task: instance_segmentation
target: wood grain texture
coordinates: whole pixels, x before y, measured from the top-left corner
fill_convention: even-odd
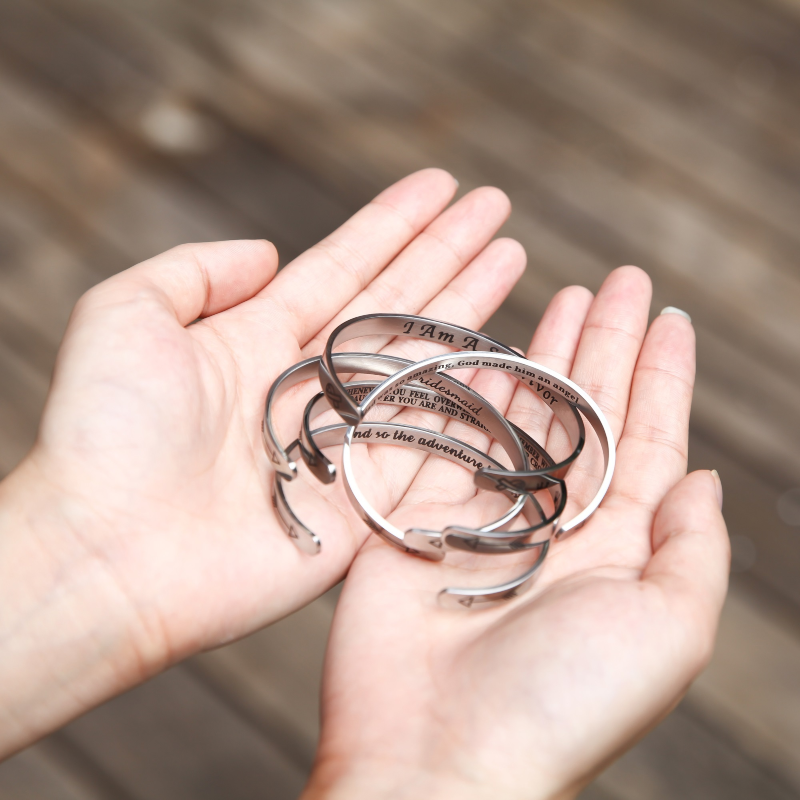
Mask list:
[[[251,800],[260,797],[292,797],[298,794],[304,784],[304,773],[287,760],[274,743],[263,737],[246,721],[219,698],[210,692],[183,667],[178,667],[152,680],[135,691],[118,697],[68,726],[65,733],[78,749],[92,754],[93,761],[134,797],[150,800],[182,800],[226,797]]]
[[[122,268],[182,241],[258,236],[275,241],[283,264],[322,237],[386,184],[415,169],[436,164],[454,172],[464,191],[487,182],[507,190],[515,209],[503,232],[524,243],[530,268],[487,330],[524,348],[550,296],[572,282],[596,289],[613,266],[637,262],[654,278],[654,310],[673,304],[691,313],[698,337],[698,380],[692,418],[690,466],[718,468],[726,490],[725,510],[738,558],[715,661],[674,715],[582,794],[588,800],[640,798],[784,798],[800,796],[797,669],[800,665],[800,533],[777,515],[778,498],[800,482],[800,123],[800,4],[795,0],[722,0],[712,3],[611,0],[485,0],[481,2],[258,0],[0,0],[0,475],[8,472],[32,443],[57,347],[74,301],[90,286]],[[0,767],[0,798],[295,797],[311,763],[318,727],[318,686],[334,594],[264,632],[201,657],[106,705]]]

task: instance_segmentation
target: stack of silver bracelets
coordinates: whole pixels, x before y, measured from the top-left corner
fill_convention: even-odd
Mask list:
[[[441,561],[449,549],[498,555],[530,550],[534,563],[519,577],[500,586],[485,588],[445,588],[438,597],[446,607],[464,607],[510,599],[525,591],[544,562],[552,540],[578,528],[599,507],[611,481],[615,464],[615,443],[606,418],[590,396],[566,377],[522,357],[509,347],[481,333],[447,323],[410,315],[372,314],[351,319],[334,329],[321,356],[304,360],[280,374],[267,395],[263,427],[264,444],[275,470],[273,505],[289,536],[303,552],[314,556],[321,551],[321,539],[299,519],[287,502],[283,482],[296,478],[298,452],[314,476],[323,483],[333,483],[337,470],[321,450],[328,446],[341,445],[345,489],[357,512],[369,527],[388,542],[410,554]],[[473,471],[475,485],[507,496],[512,506],[501,518],[475,529],[455,525],[439,531],[421,529],[401,530],[378,514],[361,490],[352,466],[352,443],[383,443],[413,448],[445,458]],[[516,378],[552,410],[568,434],[573,452],[557,464],[543,447],[470,388],[442,371],[465,368],[499,370]],[[376,404],[392,404],[395,408],[414,407],[441,413],[472,425],[490,435],[503,447],[513,467],[508,469],[482,451],[445,434],[397,423],[364,421],[368,411]],[[597,435],[604,459],[604,475],[595,496],[578,514],[564,523],[561,518],[568,497],[564,478],[583,450],[586,432],[584,418]],[[414,363],[394,356],[366,353],[333,353],[334,348],[351,339],[373,335],[412,337],[443,344],[458,350]],[[284,448],[276,435],[272,417],[273,404],[290,388],[318,375],[323,390],[309,401],[303,414],[299,437]],[[313,418],[332,407],[344,422],[312,430]],[[385,380],[343,383],[338,374],[376,374]],[[523,529],[506,529],[521,513],[527,524]]]

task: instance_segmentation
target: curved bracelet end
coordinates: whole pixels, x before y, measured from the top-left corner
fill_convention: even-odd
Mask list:
[[[536,475],[522,476],[514,472],[484,467],[474,473],[474,484],[479,488],[499,492],[511,492],[515,494],[528,493],[551,487],[553,481],[543,475]]]
[[[362,422],[363,418],[363,413],[360,406],[354,402],[351,396],[345,391],[340,391],[328,377],[327,372],[320,361],[320,379],[324,375],[326,379],[324,386],[324,393],[329,402],[331,407],[341,416],[344,421],[351,425],[355,426]]]
[[[300,551],[309,555],[318,555],[321,550],[321,541],[316,534],[304,527],[299,529],[294,525],[290,524],[285,529],[286,534]]]
[[[317,457],[312,453],[301,443],[301,455],[307,467],[314,477],[320,482],[327,485],[334,483],[336,478],[336,467],[330,460],[323,456]]]
[[[286,480],[291,481],[298,476],[297,464],[293,461],[289,461],[284,464],[272,462],[272,466],[276,473]]]
[[[498,541],[486,541],[472,529],[456,526],[447,527],[441,534],[448,549],[458,550],[481,554],[499,554],[523,552],[539,548],[550,539],[550,535],[545,531],[546,538],[530,542],[518,537],[513,538],[513,532],[502,538],[498,537]],[[531,535],[530,531],[525,538],[530,539]]]
[[[405,532],[403,543],[410,549],[414,550],[419,555],[430,560],[440,561],[444,559],[445,555],[442,536],[440,532],[421,529],[410,529]]]

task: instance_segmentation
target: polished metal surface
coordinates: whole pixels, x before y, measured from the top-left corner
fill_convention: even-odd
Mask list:
[[[515,470],[524,471],[529,467],[552,467],[553,461],[540,445],[516,426],[508,422],[503,415],[474,390],[450,376],[442,375],[435,389],[412,383],[382,397],[376,402],[393,404],[400,410],[404,407],[412,407],[445,415],[480,429],[494,437],[507,453]],[[301,451],[307,464],[318,479],[325,483],[331,483],[335,477],[335,468],[315,444],[310,434],[310,415],[335,407],[329,393],[323,393],[307,405],[303,418],[300,435]],[[395,365],[393,372],[414,363],[400,357],[382,356],[385,365]],[[503,487],[492,485],[489,489],[493,491],[502,491]],[[334,363],[338,364],[338,354],[334,354]],[[370,362],[373,374],[376,365]],[[535,488],[546,488],[546,481],[541,486]],[[347,391],[349,397],[354,397]]]
[[[360,426],[360,440],[374,439],[429,452],[433,449],[439,455],[463,466],[471,459],[473,467],[495,461],[479,450],[443,434],[434,434],[424,429],[386,422],[380,423],[366,423]],[[536,555],[536,560],[523,575],[503,585],[485,589],[448,587],[438,593],[439,604],[446,608],[460,609],[506,601],[521,594],[531,586],[549,550],[550,540],[529,545]],[[443,554],[418,551],[403,544],[404,533],[377,514],[359,488],[345,479],[348,493],[355,492],[359,495],[355,505],[365,523],[376,533],[407,552],[434,560],[441,560]],[[313,554],[319,551],[319,539],[294,513],[286,500],[281,477],[276,474],[273,498],[280,517],[289,535],[301,550]],[[312,436],[320,447],[336,445],[353,436],[355,428],[346,424],[339,424],[312,431]],[[287,448],[288,453],[300,445],[298,439]],[[347,479],[348,471],[346,466],[343,470]]]
[[[481,426],[493,435],[509,456],[514,470],[523,472],[530,463],[545,463],[549,458],[533,439],[524,445],[509,422],[482,398],[460,382],[448,376],[439,376],[440,392],[445,398],[461,402],[460,420]],[[319,356],[301,362],[286,370],[275,380],[266,398],[262,430],[262,437],[265,449],[277,473],[287,480],[293,480],[297,473],[296,464],[281,445],[273,421],[273,408],[276,401],[290,388],[317,375],[321,362]],[[381,354],[342,353],[331,355],[332,372],[375,374],[386,376],[412,364],[407,359]],[[335,479],[335,466],[309,442],[305,442],[310,456],[310,466],[317,478],[328,484]],[[502,491],[504,487],[490,485],[490,491]],[[330,393],[326,392],[329,401],[335,407]],[[337,374],[336,380],[341,384]]]
[[[517,500],[510,510],[495,522],[476,529],[452,525],[441,532],[417,528],[404,532],[405,549],[436,555],[450,549],[456,549],[498,554],[518,551],[527,547],[523,541],[539,530],[548,539],[557,526],[566,501],[566,489],[563,480],[544,477],[554,510],[549,514],[544,511],[535,497],[528,493],[519,494],[510,489],[503,490],[510,496],[516,496]],[[302,438],[313,441],[316,437],[310,426],[312,420],[320,413],[331,408],[324,393],[320,393],[308,403],[305,411],[301,446],[305,459],[305,450],[302,446]],[[439,395],[421,386],[411,399],[420,407],[433,412],[450,416],[449,407],[442,405]],[[501,533],[496,532],[512,522],[527,503],[531,506],[526,517],[530,521],[531,510],[536,521],[524,529]],[[366,395],[378,382],[345,383],[346,390],[354,396]],[[387,402],[393,404],[399,395],[385,395],[378,403]],[[466,422],[484,431],[486,427],[473,418]],[[531,439],[533,446],[551,463],[549,456]],[[373,516],[373,521],[380,526],[383,520]],[[363,424],[356,429],[362,431]],[[359,502],[357,494],[353,500]]]
[[[446,539],[442,534],[416,529],[405,533],[384,519],[372,506],[356,482],[351,457],[352,444],[372,437],[367,432],[371,423],[367,422],[357,426],[347,426],[343,442],[342,467],[348,496],[362,519],[374,532],[393,545],[411,554],[434,560],[442,560],[447,548],[473,550],[466,542],[478,540],[487,548],[482,552],[505,553],[531,549],[537,553],[536,562],[521,575],[502,585],[487,588],[447,587],[439,593],[439,602],[443,607],[460,608],[508,600],[526,591],[531,585],[547,554],[554,525],[550,523],[545,540],[526,545],[520,539],[516,539],[517,545],[513,550],[507,546],[512,542],[484,542],[484,537],[479,530],[463,529],[468,533],[463,534],[456,528]],[[453,444],[464,445],[439,433],[432,438],[430,433],[423,430],[424,439],[416,441],[417,449],[429,450],[452,460]],[[463,548],[453,547],[453,541],[466,544]],[[537,503],[533,507],[544,516],[541,506]],[[567,494],[561,481],[564,499]],[[518,532],[505,534],[511,538]],[[486,468],[473,463],[476,469]],[[530,535],[528,530],[519,533]]]
[[[293,480],[297,473],[296,463],[289,454],[290,450],[283,448],[274,425],[273,412],[275,403],[291,388],[318,375],[320,357],[312,357],[296,364],[284,371],[273,383],[266,397],[264,415],[262,425],[262,438],[265,449],[276,472],[287,480]],[[332,361],[335,372],[372,374],[387,376],[411,363],[407,360],[381,354],[357,353],[342,353],[333,355]],[[325,477],[324,482],[330,482],[336,476],[332,465],[328,461],[325,468],[333,471],[330,476]],[[324,476],[320,473],[317,477],[322,481]]]
[[[290,506],[285,494],[284,479],[281,474],[276,472],[272,493],[272,504],[288,536],[301,551],[309,555],[317,555],[321,549],[321,542],[318,536],[306,525],[299,519]],[[286,452],[290,452],[299,444],[296,439],[288,448]]]
[[[535,494],[528,494],[530,504],[535,504],[538,509],[537,517],[539,521],[524,529],[518,529],[510,532],[494,531],[478,532],[465,526],[448,526],[441,534],[446,548],[488,554],[512,553],[531,548],[549,539],[560,529],[559,523],[567,502],[567,490],[564,480],[543,476],[549,483],[545,490],[549,493],[553,510],[548,513],[540,506]],[[534,533],[538,533],[537,542],[525,543]],[[406,534],[416,533],[416,528]],[[526,517],[530,523],[530,517],[526,512]]]
[[[413,315],[389,314],[370,314],[351,319],[341,324],[331,333],[320,361],[319,371],[321,384],[332,405],[347,423],[354,425],[363,420],[364,413],[358,404],[348,395],[336,373],[333,363],[333,348],[347,341],[366,336],[382,336],[387,337],[404,336],[434,342],[461,350],[481,350],[514,353],[512,349],[482,334],[463,327]]]
[[[310,447],[304,447],[303,442],[308,442],[320,454],[322,446],[330,446],[330,436],[321,436],[319,432],[310,430],[310,423],[318,414],[330,408],[325,395],[319,392],[307,405],[304,415],[304,423],[300,441],[301,452],[305,461]],[[387,444],[400,444],[427,452],[419,443],[420,439],[431,442],[430,447],[435,449],[450,448],[449,441],[459,441],[447,436],[448,444],[443,444],[445,435],[427,431],[428,438],[417,436],[415,445],[415,435],[404,433],[400,428],[405,427],[411,430],[428,430],[409,426],[399,426]],[[515,501],[510,509],[497,520],[481,528],[480,531],[495,531],[508,525],[520,514],[530,496],[506,490],[506,494]],[[426,554],[437,560],[442,557],[443,541],[441,532],[428,532],[420,537],[413,550]],[[387,540],[396,545],[397,529],[390,525],[371,508],[365,512],[368,519],[363,516],[369,527],[379,533],[383,531]],[[359,441],[372,438],[374,428],[367,428],[364,422],[356,435]],[[472,448],[486,463],[499,464],[477,448]],[[376,384],[372,382],[367,384],[347,384],[348,390],[352,385],[367,392]],[[375,432],[374,444],[382,443],[382,432]],[[360,493],[354,495],[348,492],[351,501],[357,504]],[[344,438],[343,434],[334,441],[339,445],[343,444]],[[381,403],[394,402],[387,397],[377,401]],[[420,387],[418,394],[425,394],[430,391]],[[440,411],[436,408],[428,410],[449,415],[447,411]],[[455,458],[444,455],[454,462],[459,463]],[[443,436],[441,442],[436,441],[436,436]],[[364,508],[356,508],[360,514]],[[552,519],[551,526],[558,521]],[[319,459],[314,457],[317,464]]]
[[[378,404],[393,405],[398,412],[407,407],[442,414],[492,434],[497,429],[501,436],[505,434],[504,428],[489,427],[471,414],[464,413],[460,407],[461,403],[470,402],[473,408],[484,406],[490,415],[489,426],[495,416],[503,416],[478,393],[458,381],[447,376],[442,376],[444,381],[435,389],[419,384],[410,384],[380,398]],[[318,447],[311,436],[311,420],[321,413],[332,408],[329,398],[321,392],[309,402],[304,413],[300,435],[301,452],[306,465],[322,483],[331,483],[335,476],[335,468]],[[548,471],[554,467],[554,461],[539,443],[514,423],[509,421],[510,427],[519,439],[527,455],[528,466],[533,470],[540,470],[543,475],[541,486],[530,486],[527,491],[550,488],[552,484]],[[381,381],[361,381],[344,384],[347,391],[355,400],[363,400]],[[441,390],[443,386],[448,386],[447,397]]]
[[[355,424],[364,418],[367,408],[347,394],[333,364],[333,348],[347,341],[366,336],[394,337],[399,336],[422,339],[466,351],[496,353],[519,356],[514,349],[486,335],[457,325],[412,315],[388,314],[375,314],[358,317],[341,324],[331,334],[319,362],[320,382],[331,404],[345,421]],[[566,430],[573,450],[562,462],[554,463],[548,458],[549,464],[535,462],[532,469],[502,470],[476,473],[475,481],[479,487],[493,491],[513,485],[517,491],[532,491],[547,487],[547,482],[540,479],[545,475],[562,479],[583,449],[585,438],[584,422],[574,405],[568,402],[556,407],[554,403],[549,404]],[[453,379],[440,373],[434,378],[424,378],[421,382],[459,403],[459,397],[449,395],[446,381]],[[546,404],[550,398],[546,387],[538,394]],[[476,416],[480,417],[481,407],[467,409]]]
[[[517,355],[485,352],[479,352],[469,355],[462,352],[431,357],[395,373],[372,391],[362,402],[359,408],[365,414],[383,394],[412,382],[426,383],[426,377],[445,369],[472,368],[500,370],[516,378],[535,392],[540,399],[551,407],[560,420],[569,419],[573,409],[577,408],[587,419],[597,435],[604,457],[604,474],[599,488],[588,505],[572,519],[561,525],[557,535],[562,536],[580,526],[600,504],[612,479],[616,458],[614,437],[603,412],[586,392],[567,378],[548,368]],[[509,488],[519,491],[526,481],[513,472],[492,467],[479,471],[480,482],[476,480],[478,486],[490,481],[499,488]]]
[[[522,575],[498,586],[483,588],[447,588],[438,595],[442,606],[467,607],[508,600],[529,588],[548,553],[553,533],[560,537],[578,528],[600,504],[610,484],[615,462],[615,443],[606,418],[590,396],[566,377],[524,358],[503,344],[469,329],[411,315],[378,314],[357,318],[339,326],[332,334],[321,357],[307,360],[281,374],[267,397],[263,427],[264,443],[276,470],[273,504],[289,536],[305,553],[319,553],[320,538],[298,519],[287,502],[283,480],[291,480],[298,472],[293,457],[298,450],[317,478],[327,484],[335,479],[335,468],[322,452],[323,447],[341,443],[345,487],[352,504],[368,527],[404,552],[439,561],[449,549],[484,554],[536,553],[536,560]],[[453,525],[440,532],[418,528],[402,531],[377,513],[359,487],[352,465],[352,446],[354,442],[397,444],[436,454],[474,470],[476,486],[504,493],[515,500],[514,507],[499,520],[477,529]],[[512,375],[534,392],[566,428],[573,450],[567,458],[556,464],[542,446],[471,389],[442,371],[461,368],[494,369]],[[493,436],[505,449],[513,465],[509,469],[477,449],[447,435],[395,423],[364,421],[365,414],[377,403],[428,410],[464,421]],[[584,416],[595,432],[603,453],[604,471],[599,489],[586,507],[564,524],[561,519],[568,496],[563,478],[582,451],[585,443]],[[333,354],[333,348],[352,338],[375,336],[411,336],[463,349],[459,352],[436,356],[413,363],[397,357],[355,353]],[[316,370],[324,390],[306,405],[299,438],[283,451],[273,428],[272,404],[286,389],[313,376]],[[334,408],[346,423],[311,431],[311,421],[326,408]],[[386,375],[384,382],[361,381],[345,385],[338,373]],[[522,530],[504,530],[521,510],[529,524]],[[544,489],[548,492],[538,498],[532,493]],[[547,510],[539,502],[546,498]]]
[[[539,549],[536,560],[523,574],[503,584],[487,588],[463,587],[447,587],[438,594],[438,602],[443,608],[456,609],[471,608],[475,605],[492,605],[510,600],[522,594],[531,588],[543,564],[551,544],[549,540],[538,545]]]
[[[498,465],[497,461],[478,449],[455,438],[418,427],[387,422],[367,422],[360,426],[356,441],[391,444],[416,449],[427,453],[431,452],[467,468],[479,469],[487,465]],[[403,544],[404,533],[378,514],[355,483],[351,486],[346,483],[347,490],[356,510],[368,527],[391,543],[408,552],[435,560],[441,560],[444,556],[443,547],[424,543],[421,549],[410,548]],[[321,544],[319,537],[295,514],[286,497],[282,477],[277,473],[273,488],[273,505],[288,535],[303,552],[314,555],[320,552]],[[311,431],[311,436],[319,447],[342,445],[349,428],[345,422]],[[512,508],[498,520],[480,530],[494,531],[512,521],[532,498],[528,495],[519,495],[507,489],[505,493],[514,501]],[[505,534],[511,540],[517,540],[530,534],[527,529]],[[295,440],[285,451],[290,453],[299,448],[299,440]],[[539,504],[534,502],[531,508],[543,518],[544,513]],[[441,542],[441,534],[436,532],[436,541]],[[553,527],[555,520],[545,520]]]

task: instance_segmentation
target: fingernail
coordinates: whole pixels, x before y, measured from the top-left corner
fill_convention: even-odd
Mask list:
[[[720,509],[722,509],[723,505],[723,491],[720,477],[718,471],[712,468],[711,473],[714,478],[716,487],[717,497]]]
[[[663,308],[659,315],[671,314],[675,314],[684,317],[687,321],[691,323],[691,319],[690,315],[686,312],[682,310],[671,306]]]

